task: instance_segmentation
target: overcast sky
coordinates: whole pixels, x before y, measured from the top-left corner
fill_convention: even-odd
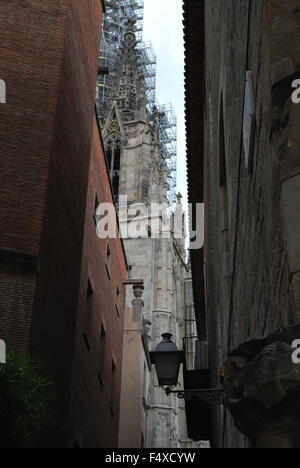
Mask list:
[[[178,119],[178,169],[177,173],[178,189],[184,197],[184,205],[187,202],[185,146],[184,96],[184,53],[183,36],[182,13],[182,0],[145,0],[144,35],[144,41],[151,41],[156,52],[158,65],[157,70],[157,97],[160,104],[172,103]]]

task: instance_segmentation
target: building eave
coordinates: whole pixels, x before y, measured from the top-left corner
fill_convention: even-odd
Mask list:
[[[185,115],[186,125],[187,159],[188,190],[189,202],[195,206],[198,203],[204,203],[204,122],[205,70],[205,0],[183,0],[183,17],[185,52]],[[205,298],[204,275],[204,253],[202,248],[197,250],[191,250],[191,263],[193,278],[193,285],[195,308],[199,339],[207,339],[207,324]]]

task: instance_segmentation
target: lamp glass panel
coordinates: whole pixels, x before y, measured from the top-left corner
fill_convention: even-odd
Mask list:
[[[155,352],[155,363],[158,380],[160,386],[176,386],[178,382],[178,378],[181,361],[181,352]]]

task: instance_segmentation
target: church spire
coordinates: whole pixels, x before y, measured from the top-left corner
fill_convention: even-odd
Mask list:
[[[108,104],[109,110],[103,128],[103,134],[109,169],[116,201],[122,196],[128,196],[128,204],[139,203],[162,203],[167,201],[168,191],[168,169],[167,160],[162,155],[161,122],[164,115],[157,106],[153,104],[151,112],[148,107],[147,90],[149,89],[147,81],[149,67],[145,67],[143,52],[138,48],[135,33],[135,20],[129,19],[127,23],[126,30],[118,58],[119,63],[113,81]],[[168,135],[164,133],[166,142]]]
[[[146,99],[145,82],[144,78],[140,72],[139,62],[139,58],[135,33],[135,21],[129,18],[127,25],[122,46],[119,53],[119,66],[112,88],[110,99],[111,106],[116,102],[120,114],[122,122],[128,122],[141,119],[145,120],[146,106],[147,101]]]

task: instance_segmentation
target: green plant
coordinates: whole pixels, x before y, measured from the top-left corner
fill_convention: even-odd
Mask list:
[[[49,418],[49,388],[51,384],[48,379],[42,375],[40,363],[36,362],[26,354],[19,354],[9,351],[7,354],[7,364],[0,364],[0,448],[23,448],[30,445],[30,441],[34,433],[41,428]]]

